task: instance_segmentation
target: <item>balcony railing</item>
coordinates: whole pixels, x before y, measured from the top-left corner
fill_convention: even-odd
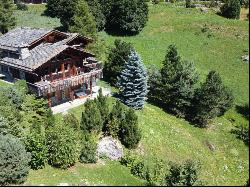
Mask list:
[[[87,73],[81,72],[81,74],[75,76],[67,77],[64,79],[60,79],[52,81],[46,81],[48,80],[38,82],[34,84],[30,84],[29,87],[39,95],[37,96],[41,96],[46,94],[55,92],[59,90],[63,90],[66,88],[72,87],[76,86],[81,85],[84,83],[90,84],[91,81],[96,81],[94,80],[102,78],[103,74],[102,73],[102,69],[98,69],[100,70],[94,70],[90,72]]]

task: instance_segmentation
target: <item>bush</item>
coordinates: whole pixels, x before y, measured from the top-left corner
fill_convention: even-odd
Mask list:
[[[79,160],[81,161],[79,162],[86,163],[95,163],[97,162],[97,158],[96,154],[97,144],[95,140],[91,135],[87,134],[86,134],[82,143],[82,147]]]
[[[30,152],[31,154],[31,160],[29,164],[30,165],[32,169],[42,169],[45,165],[47,161],[47,149],[46,144],[45,135],[40,132],[32,131],[25,139],[25,145],[27,152]]]
[[[19,1],[20,2],[16,3],[17,9],[20,10],[24,11],[28,11],[28,6],[26,4]]]
[[[126,63],[133,48],[131,44],[129,43],[124,42],[120,40],[116,39],[114,42],[114,44],[115,46],[109,50],[107,61],[105,63],[103,72],[105,77],[107,81],[111,83],[111,85],[116,86],[117,86],[117,77],[119,76],[123,69],[125,63]]]
[[[141,160],[139,156],[135,154],[130,151],[127,151],[123,157],[121,158],[120,163],[125,166],[131,169],[133,167]]]
[[[30,160],[30,154],[26,152],[25,148],[21,141],[13,136],[9,135],[0,135],[0,185],[4,185],[19,184],[25,182],[26,179],[30,169],[28,164]]]
[[[59,124],[55,124],[57,125],[48,128],[46,135],[46,143],[48,150],[48,160],[49,164],[53,165],[53,166],[62,168],[66,168],[73,165],[77,160],[79,156],[78,143],[78,137],[75,132],[74,129],[68,126]]]
[[[63,119],[64,125],[66,125],[70,127],[71,127],[76,130],[80,130],[80,124],[78,120],[74,114],[70,113],[65,115],[64,114]]]
[[[227,18],[234,19],[239,19],[240,17],[240,12],[241,8],[240,1],[238,0],[228,0],[221,8],[221,15]]]
[[[152,167],[147,167],[146,175],[146,179],[148,183],[148,185],[153,186],[159,186],[163,184],[163,179],[166,174],[166,166],[164,162],[162,161],[164,160],[156,159],[155,158],[154,163]]]
[[[192,8],[192,0],[185,0],[186,4],[186,8]]]
[[[131,171],[132,174],[142,179],[146,179],[147,167],[146,167],[144,162],[142,161],[137,162],[135,165],[132,166]]]
[[[133,149],[137,147],[139,142],[141,138],[141,133],[138,126],[138,118],[133,109],[129,109],[126,113],[125,120],[122,121],[119,133],[119,138],[121,142],[125,147],[129,149]]]
[[[184,162],[186,163],[181,164],[171,163],[169,164],[171,165],[169,173],[165,178],[165,185],[170,186],[193,186],[198,184],[198,177],[199,165],[196,163],[190,160],[188,160]]]
[[[0,116],[0,135],[4,135],[9,134],[9,123],[4,117]]]
[[[138,34],[145,26],[148,19],[148,6],[146,2],[141,0],[117,0],[112,3],[112,7],[108,16],[106,20],[106,29],[117,34],[130,34],[128,35],[134,34]]]

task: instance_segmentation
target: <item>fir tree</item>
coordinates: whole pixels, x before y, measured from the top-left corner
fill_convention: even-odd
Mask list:
[[[98,95],[96,100],[98,109],[99,109],[103,122],[106,123],[109,115],[109,108],[108,104],[107,97],[103,95],[102,89],[101,87],[98,91]]]
[[[14,8],[13,1],[11,0],[0,0],[0,32],[3,34],[7,33],[9,29],[14,27],[16,23],[16,21],[14,15]]]
[[[0,134],[0,185],[2,186],[14,184],[19,184],[25,182],[26,179],[28,175],[30,168],[28,164],[30,160],[30,154],[26,152],[25,147],[21,141],[17,138],[11,135],[4,135]]]
[[[138,118],[135,112],[131,107],[126,113],[125,120],[122,120],[121,126],[119,132],[119,138],[121,142],[125,147],[129,149],[133,149],[136,148],[141,138],[141,134],[138,125]]]
[[[88,36],[95,37],[96,35],[96,24],[93,16],[90,12],[87,2],[84,0],[79,0],[74,10],[74,14],[72,18],[69,23],[69,31],[71,32],[75,32],[79,33],[83,36]]]
[[[94,17],[96,24],[98,32],[99,31],[103,30],[105,26],[106,19],[102,11],[102,9],[101,4],[97,1],[99,0],[87,0],[87,2],[89,6],[89,8],[91,12]]]
[[[103,127],[103,123],[100,112],[95,101],[88,100],[85,104],[84,103],[85,108],[84,112],[82,114],[81,125],[81,129],[89,133],[100,133]]]
[[[116,39],[114,42],[114,48],[111,48],[109,52],[107,61],[105,63],[103,72],[104,74],[104,76],[113,86],[117,86],[117,77],[119,76],[123,69],[125,62],[127,62],[127,61],[132,49],[133,49],[132,45],[129,43],[124,42],[120,40]]]
[[[162,79],[160,87],[161,87],[160,92],[161,92],[160,96],[161,100],[165,103],[167,108],[172,112],[178,116],[183,117],[187,114],[190,109],[192,101],[194,97],[196,86],[199,80],[199,77],[196,69],[193,63],[186,61],[182,61],[178,54],[176,46],[170,44],[161,72],[161,77]]]
[[[194,119],[198,122],[201,127],[206,127],[209,123],[210,121],[216,117],[224,114],[228,109],[232,107],[234,99],[234,98],[231,92],[228,88],[223,85],[221,78],[217,72],[213,71],[210,71],[208,75],[205,83],[202,84],[201,88],[197,91],[195,101],[196,99],[196,106],[195,111],[196,111]]]
[[[120,97],[121,99],[126,105],[135,109],[142,109],[144,105],[146,98],[148,90],[147,81],[147,73],[142,61],[140,57],[136,51],[132,50],[128,60],[125,64],[124,69],[121,73],[121,74],[118,78],[118,83],[120,91]]]
[[[119,130],[121,126],[122,121],[125,119],[126,108],[125,107],[119,100],[117,100],[115,105],[113,106],[112,110],[109,115],[108,122],[108,123],[104,125],[104,129],[103,131],[108,135],[110,135],[117,138]]]

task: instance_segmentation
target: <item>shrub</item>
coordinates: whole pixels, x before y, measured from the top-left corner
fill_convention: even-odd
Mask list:
[[[155,158],[154,163],[152,167],[147,167],[146,175],[146,179],[148,183],[148,185],[153,186],[159,186],[163,184],[163,179],[166,174],[166,167],[164,162],[162,161],[164,160],[156,159]]]
[[[20,108],[22,104],[23,103],[25,98],[25,94],[19,90],[15,87],[2,87],[4,88],[0,88],[0,92],[1,92],[6,96],[8,100],[12,102],[17,108]]]
[[[139,156],[135,154],[130,151],[129,151],[121,158],[120,163],[125,166],[131,169],[133,167],[140,161],[140,157]]]
[[[192,8],[192,0],[185,0],[186,4],[186,8]]]
[[[137,0],[117,0],[112,3],[112,7],[108,16],[106,20],[107,20],[106,25],[106,29],[117,34],[138,34],[145,26],[148,19],[148,6],[145,1]]]
[[[28,10],[28,6],[26,4],[19,1],[16,3],[16,5],[18,10],[27,11]]]
[[[221,78],[218,73],[214,71],[210,71],[210,72],[207,77],[206,82],[202,84],[201,88],[197,90],[196,96],[195,99],[194,120],[197,121],[199,126],[202,127],[206,127],[212,119],[216,118],[215,117],[223,115],[226,111],[232,107],[234,100],[231,90],[224,86],[222,82]]]
[[[122,121],[119,133],[119,138],[121,142],[125,147],[129,149],[133,149],[136,148],[141,138],[141,134],[138,125],[138,118],[133,109],[129,109],[126,113],[125,120]]]
[[[152,0],[152,3],[155,4],[159,4],[160,2],[160,0]]]
[[[94,138],[89,134],[85,134],[84,136],[84,140],[82,142],[82,147],[79,160],[81,161],[79,162],[86,163],[95,163],[97,162],[97,158],[96,154],[97,144]]]
[[[0,135],[0,185],[4,185],[17,184],[23,183],[26,179],[30,169],[28,164],[30,160],[30,154],[26,152],[25,148],[21,141],[13,136],[9,135]]]
[[[221,12],[222,16],[227,17],[225,18],[235,19],[239,19],[240,17],[240,11],[241,7],[240,2],[239,0],[228,0],[221,8]]]
[[[135,165],[132,166],[131,171],[132,174],[142,179],[146,179],[147,167],[146,167],[144,162],[142,161],[137,162]]]
[[[124,68],[123,70],[118,78],[118,84],[120,92],[119,91],[119,96],[122,102],[128,106],[133,108],[136,109],[141,109],[145,106],[144,105],[148,91],[147,80],[147,73],[143,63],[139,55],[136,51],[132,50],[127,62],[125,63]]]
[[[198,183],[198,177],[199,165],[196,163],[190,160],[188,160],[184,162],[186,163],[180,164],[170,163],[171,167],[168,175],[166,175],[165,180],[165,185],[170,186],[193,186]]]
[[[25,140],[25,146],[27,151],[31,153],[31,160],[29,164],[30,165],[32,169],[42,169],[45,165],[47,161],[47,149],[45,139],[45,135],[40,134],[42,133],[33,132],[27,136]]]
[[[46,143],[48,150],[48,160],[49,164],[53,165],[53,166],[62,168],[66,168],[73,165],[75,163],[79,156],[78,143],[78,137],[75,132],[74,129],[68,126],[59,124],[55,124],[57,125],[48,128],[46,135]]]
[[[92,100],[89,100],[84,104],[85,108],[84,112],[82,113],[81,126],[80,126],[83,131],[90,133],[95,133],[97,134],[101,132],[103,127],[103,122],[100,111],[99,110],[97,106],[96,101]]]
[[[63,119],[64,125],[70,126],[71,127],[76,130],[80,130],[80,124],[78,120],[74,114],[70,113],[65,115],[64,114]]]
[[[0,116],[0,135],[5,135],[9,133],[9,123],[4,117]]]
[[[121,40],[117,40],[117,38],[114,42],[114,48],[110,48],[108,55],[107,60],[105,63],[103,73],[104,73],[104,77],[106,77],[107,81],[109,81],[113,86],[117,86],[117,77],[119,76],[123,69],[125,63],[126,63],[133,48],[131,44],[130,43],[122,42]]]

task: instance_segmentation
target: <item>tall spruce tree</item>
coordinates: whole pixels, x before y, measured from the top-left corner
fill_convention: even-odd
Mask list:
[[[97,37],[96,36],[96,32],[97,32],[96,28],[96,24],[94,18],[89,9],[87,2],[84,0],[78,0],[78,2],[75,7],[74,12],[74,14],[72,18],[69,22],[69,31],[71,32],[75,32],[79,33],[83,36]]]
[[[144,102],[145,102],[148,90],[147,81],[147,73],[142,61],[138,53],[134,50],[132,50],[127,62],[126,62],[123,70],[118,78],[118,83],[120,91],[120,97],[121,99],[126,105],[135,109],[142,109],[144,106]]]
[[[223,85],[221,78],[218,73],[214,71],[210,71],[205,82],[205,83],[202,84],[201,88],[197,91],[195,101],[196,99],[195,115],[194,119],[198,122],[200,127],[206,127],[209,123],[210,121],[216,117],[224,114],[227,110],[231,108],[233,104],[234,98],[231,92],[227,87]]]
[[[0,32],[3,34],[7,33],[9,29],[13,28],[15,26],[16,22],[14,15],[14,5],[12,0],[0,0]]]
[[[90,133],[100,133],[103,127],[103,122],[101,116],[101,114],[97,106],[96,102],[92,100],[89,100],[84,104],[85,108],[84,112],[82,114],[81,124],[80,126],[82,130],[87,132]]]
[[[182,61],[178,54],[177,49],[175,45],[170,45],[161,71],[161,77],[162,79],[160,89],[161,93],[160,96],[161,100],[165,103],[167,108],[176,115],[180,117],[185,117],[190,109],[192,101],[194,97],[196,86],[199,80],[199,77],[196,69],[193,63],[186,61]]]
[[[120,40],[116,39],[114,42],[114,44],[115,46],[109,50],[109,52],[107,60],[105,63],[103,73],[104,73],[104,77],[114,86],[117,86],[117,77],[119,76],[123,69],[125,62],[127,62],[127,61],[132,49],[133,49],[132,45],[129,43],[124,42]]]

